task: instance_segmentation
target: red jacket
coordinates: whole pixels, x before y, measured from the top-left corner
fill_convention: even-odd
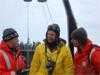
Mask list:
[[[79,48],[77,48],[77,51],[74,58],[75,70],[75,75],[100,75],[100,48],[98,48],[94,46],[91,51],[90,54],[91,55],[90,60],[90,68],[89,65],[88,59],[89,51],[91,47],[92,42],[88,39],[88,41],[86,45],[83,49],[79,55]]]
[[[22,59],[21,54],[17,49],[16,52],[17,50],[16,57],[14,54],[12,50],[11,51],[9,47],[8,49],[8,46],[3,40],[0,45],[0,75],[17,75],[16,72],[17,71],[21,69],[26,69],[25,65]]]

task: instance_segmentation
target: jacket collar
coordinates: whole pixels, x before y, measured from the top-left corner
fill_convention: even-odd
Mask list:
[[[12,51],[8,46],[5,41],[2,40],[0,45],[0,49],[3,50],[7,51],[8,52],[12,52]],[[15,49],[17,50],[16,46]]]
[[[92,43],[92,41],[88,39],[86,46],[82,49],[81,53],[88,53]],[[79,52],[79,47],[77,47],[77,48]]]
[[[53,51],[57,50],[58,48],[66,44],[66,41],[64,39],[60,38],[60,41],[58,45],[53,48]],[[47,46],[48,48],[48,45],[46,43],[47,39],[42,40],[44,41],[44,42]]]
[[[79,49],[79,47],[77,47],[78,52],[77,50],[76,54],[75,52],[75,56],[74,60],[78,60],[76,59],[81,58],[81,56],[87,55],[87,52],[88,54],[92,43],[92,41],[88,39],[86,46],[82,49],[81,53],[79,55],[79,51],[78,53]]]

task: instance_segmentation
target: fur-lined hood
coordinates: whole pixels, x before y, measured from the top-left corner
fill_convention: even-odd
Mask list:
[[[61,38],[60,37],[60,41],[58,45],[54,47],[52,51],[55,51],[56,50],[60,47],[66,45],[66,40],[65,40]],[[45,38],[44,40],[43,40],[45,44],[46,42],[46,40]],[[48,48],[48,45],[46,43],[47,46]]]

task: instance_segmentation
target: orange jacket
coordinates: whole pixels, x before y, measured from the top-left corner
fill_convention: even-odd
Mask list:
[[[91,50],[90,55],[90,66],[89,68],[88,55],[89,55],[89,51],[91,47],[92,42],[88,39],[88,41],[86,45],[83,49],[79,55],[79,48],[77,48],[77,51],[74,58],[75,70],[75,75],[100,75],[100,49],[94,46],[93,47]]]
[[[16,72],[17,71],[21,69],[24,69],[25,71],[26,68],[21,56],[21,53],[17,50],[16,49],[17,52],[15,56],[14,55],[13,51],[8,48],[7,44],[3,41],[2,41],[0,45],[0,75],[17,75]]]

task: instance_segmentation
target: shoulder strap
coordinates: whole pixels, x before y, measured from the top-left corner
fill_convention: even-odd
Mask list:
[[[89,56],[90,58],[90,53],[93,47],[92,45],[89,51],[88,58],[89,68],[90,66],[90,59]]]
[[[89,63],[89,67],[90,67],[90,59],[91,59],[91,56],[92,54],[95,51],[95,49],[92,50],[93,46],[100,48],[98,45],[95,45],[95,44],[91,44],[91,47],[89,51],[89,54],[88,54],[88,63]],[[92,51],[91,51],[92,50]]]

